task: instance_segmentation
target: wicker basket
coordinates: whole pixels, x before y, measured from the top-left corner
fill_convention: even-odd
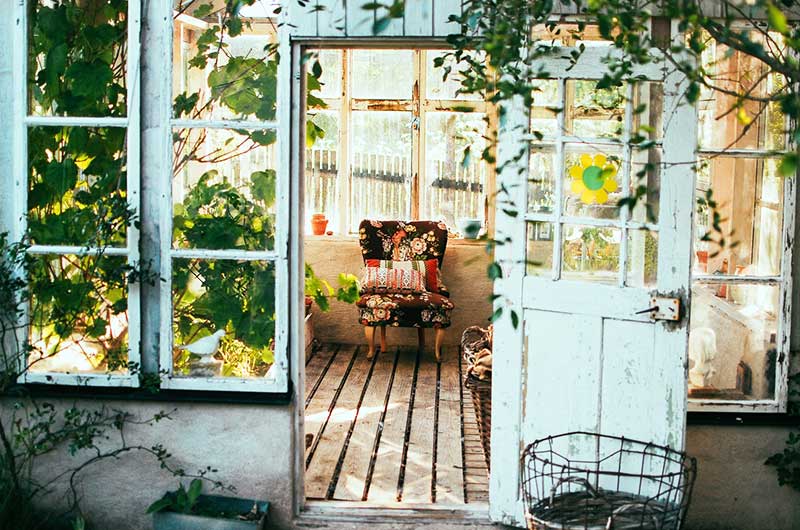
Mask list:
[[[461,349],[466,368],[464,379],[464,384],[470,391],[487,469],[490,470],[491,407],[491,371],[483,381],[470,371],[475,362],[475,355],[482,350],[492,348],[491,337],[491,329],[485,329],[478,326],[470,326],[463,331],[461,341]]]
[[[487,470],[490,470],[491,432],[491,378],[484,380],[479,379],[473,375],[468,375],[464,377],[466,387],[470,390],[480,437],[485,459]]]
[[[523,494],[528,530],[634,530],[680,530],[688,507],[696,474],[696,461],[685,454],[662,446],[620,437],[584,432],[574,432],[537,440],[523,451]]]

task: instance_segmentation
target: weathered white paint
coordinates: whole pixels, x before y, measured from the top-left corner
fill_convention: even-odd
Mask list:
[[[386,15],[385,9],[365,10],[363,6],[372,2],[368,0],[347,1],[343,0],[320,0],[314,4],[310,2],[305,6],[301,6],[296,2],[290,2],[288,8],[291,36],[298,38],[331,37],[354,37],[361,38],[374,37],[373,26],[376,19]],[[461,0],[408,0],[403,17],[391,20],[386,28],[377,37],[383,39],[395,37],[444,37],[459,30],[458,25],[448,21],[450,15],[461,15],[462,9]]]
[[[12,49],[14,73],[13,82],[13,167],[14,191],[12,208],[14,223],[13,240],[21,241],[26,233],[27,195],[29,174],[27,146],[28,128],[38,126],[71,127],[126,127],[127,181],[126,192],[128,207],[138,212],[140,193],[140,47],[141,5],[137,2],[129,2],[127,16],[128,21],[126,117],[34,116],[28,114],[29,106],[27,89],[28,59],[27,2],[18,0],[14,8],[14,45]],[[25,371],[25,359],[20,359],[23,382],[86,386],[139,386],[138,376],[133,374],[82,374]],[[137,365],[141,363],[140,346],[140,285],[132,282],[128,287],[129,326],[128,335],[128,362]],[[126,256],[128,265],[134,266],[139,263],[139,229],[133,224],[127,227],[125,248],[102,249],[106,255]],[[68,245],[33,245],[30,250],[31,254],[45,255],[84,254],[99,250]],[[26,305],[22,319],[27,321],[30,308]]]
[[[291,213],[295,210],[290,201],[290,177],[291,157],[288,149],[279,147],[276,189],[276,215],[275,250],[244,251],[229,249],[175,249],[172,244],[172,190],[171,179],[160,178],[157,183],[160,200],[158,216],[161,228],[159,232],[161,256],[160,265],[161,277],[167,279],[167,284],[161,287],[159,297],[160,315],[160,370],[166,373],[161,384],[163,388],[186,390],[269,392],[287,392],[289,384],[289,326],[291,321],[289,307],[289,254]],[[172,298],[171,294],[172,260],[182,258],[235,260],[271,262],[274,267],[276,291],[275,362],[265,377],[257,378],[211,377],[205,378],[173,376]],[[283,58],[278,67],[277,114],[275,121],[243,120],[196,120],[172,117],[172,61],[163,61],[154,74],[162,76],[165,82],[158,87],[161,92],[153,94],[152,104],[161,109],[160,118],[170,125],[159,129],[164,146],[162,160],[151,159],[153,174],[171,174],[172,160],[172,131],[177,128],[272,130],[277,132],[277,146],[289,146],[291,141],[289,122],[291,116],[290,77],[292,70],[288,26],[281,24],[279,28],[279,56]],[[156,25],[170,25],[164,28],[162,54],[171,57],[173,48],[172,9],[166,4],[151,17]]]
[[[694,159],[693,142],[686,142],[682,131],[695,130],[695,110],[680,103],[679,77],[663,71],[664,65],[656,61],[640,72],[647,79],[664,83],[664,160],[659,223],[652,228],[658,232],[658,276],[655,290],[624,286],[626,263],[621,261],[618,286],[560,279],[556,268],[552,278],[524,276],[525,216],[509,217],[498,209],[497,220],[498,239],[513,233],[511,245],[498,249],[497,257],[504,265],[504,279],[495,286],[499,306],[509,306],[523,315],[516,330],[506,315],[496,326],[495,380],[492,399],[501,413],[493,417],[491,512],[494,520],[522,525],[522,507],[515,490],[519,487],[519,465],[517,457],[523,445],[548,436],[573,431],[599,432],[683,448],[686,404],[686,345],[689,325],[685,319],[677,325],[651,321],[648,315],[635,314],[648,307],[654,291],[678,298],[688,306],[693,202],[693,174],[688,163]],[[558,58],[544,66],[551,76],[560,80],[560,95],[564,96],[566,78],[598,79],[600,55],[608,52],[598,48],[570,69]],[[556,138],[557,169],[554,213],[541,218],[555,223],[552,263],[560,263],[563,235],[558,223],[569,220],[561,214],[564,193],[562,172],[565,138]],[[522,156],[522,177],[518,167],[507,168],[498,179],[499,187],[512,189],[514,209],[524,210],[526,203],[526,156]],[[518,152],[521,131],[528,127],[525,109],[514,108],[500,134],[500,150]],[[570,456],[591,459],[604,448],[586,438],[561,449]],[[630,227],[625,210],[617,221],[591,221],[586,224]],[[622,172],[630,171],[630,152],[624,150]],[[622,245],[621,260],[626,258],[626,247]],[[629,183],[629,176],[623,175],[620,183]],[[513,402],[522,396],[523,408]]]

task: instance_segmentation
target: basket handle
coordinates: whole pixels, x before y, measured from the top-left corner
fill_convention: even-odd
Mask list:
[[[551,506],[554,504],[554,499],[556,491],[563,483],[573,483],[583,485],[589,494],[595,499],[598,495],[597,490],[591,485],[587,479],[575,476],[568,476],[557,481],[550,491],[549,502]]]
[[[636,507],[648,508],[647,503],[639,502],[635,503],[629,503],[622,505],[615,509],[609,517],[606,524],[605,529],[608,530],[612,530],[614,522],[615,517],[620,514],[631,508]],[[654,524],[654,528],[658,528],[658,520],[655,514],[650,514]],[[659,507],[655,506],[650,506],[650,508],[655,510],[659,510]]]

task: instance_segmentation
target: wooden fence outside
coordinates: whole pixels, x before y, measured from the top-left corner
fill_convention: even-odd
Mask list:
[[[370,217],[392,219],[409,219],[411,215],[411,155],[407,156],[354,153],[352,159],[352,178],[349,183],[351,231],[361,219]],[[484,218],[486,167],[480,160],[472,162],[465,166],[459,162],[435,160],[428,164],[428,185],[421,183],[421,215],[442,219],[451,224],[462,218]],[[339,172],[338,154],[335,150],[306,149],[305,195],[306,213],[325,213],[330,219],[337,206],[337,180]]]

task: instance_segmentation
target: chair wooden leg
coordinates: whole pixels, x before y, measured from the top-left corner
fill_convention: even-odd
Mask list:
[[[421,328],[417,328],[418,334],[418,347],[420,351],[424,351],[425,344],[424,329],[424,328],[419,327]]]
[[[367,358],[372,359],[374,355],[375,347],[375,327],[371,326],[365,326],[364,328],[366,337],[368,342],[368,347]]]
[[[437,328],[435,336],[435,354],[437,361],[441,361],[441,348],[444,337],[445,331],[443,328]]]
[[[381,326],[380,329],[380,344],[382,354],[387,352],[386,333],[386,326]]]

